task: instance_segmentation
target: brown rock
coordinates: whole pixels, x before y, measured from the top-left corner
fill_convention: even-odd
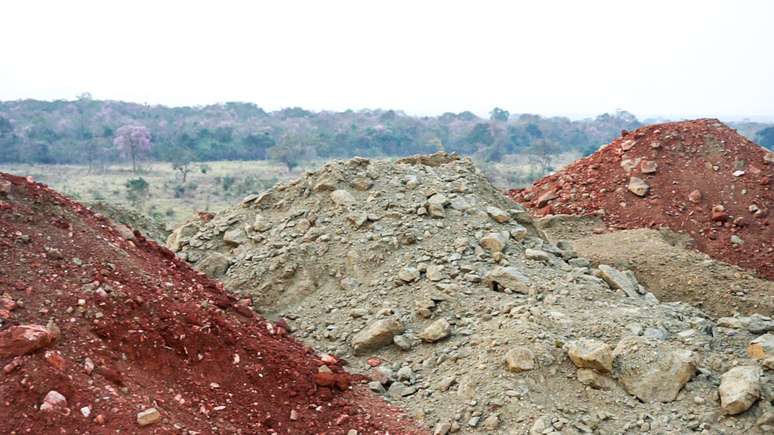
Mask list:
[[[646,195],[649,190],[650,186],[643,180],[637,177],[631,177],[627,186],[628,190],[638,196],[643,197]]]
[[[0,357],[4,358],[28,354],[40,349],[48,346],[54,343],[58,334],[41,325],[28,324],[26,325],[13,326],[3,331],[0,331]]]
[[[640,168],[641,172],[645,174],[651,174],[656,172],[658,166],[657,162],[650,160],[643,160],[641,163]]]
[[[697,203],[701,202],[702,198],[702,193],[698,190],[694,190],[689,194],[688,199],[693,203]]]
[[[556,199],[558,195],[555,189],[552,189],[540,195],[537,200],[537,208],[541,208],[548,204],[551,200]]]
[[[588,368],[597,370],[603,372],[608,372],[612,370],[612,365],[613,359],[610,347],[605,343],[597,340],[585,338],[568,343],[568,355],[577,368]]]

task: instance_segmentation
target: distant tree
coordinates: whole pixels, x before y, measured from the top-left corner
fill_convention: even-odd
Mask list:
[[[146,127],[139,125],[125,125],[116,130],[113,143],[121,155],[131,157],[133,172],[137,173],[138,167],[138,160],[147,155],[151,150],[152,146],[150,133]]]
[[[759,131],[756,135],[757,137],[757,142],[764,147],[770,150],[774,150],[774,127],[769,127]]]
[[[288,133],[280,139],[279,143],[273,146],[266,151],[269,159],[283,163],[292,171],[296,167],[304,160],[309,159],[312,155],[310,143],[311,139],[305,135]]]
[[[544,175],[553,170],[552,163],[555,156],[561,152],[561,146],[557,143],[553,141],[544,139],[539,139],[534,141],[527,151],[530,160],[539,167],[541,175]]]
[[[149,197],[149,183],[141,177],[128,180],[125,186],[127,191],[127,198],[134,206],[141,206],[144,201]]]
[[[499,121],[504,122],[509,120],[510,114],[507,110],[504,110],[498,107],[495,107],[490,113],[490,120],[495,121]]]

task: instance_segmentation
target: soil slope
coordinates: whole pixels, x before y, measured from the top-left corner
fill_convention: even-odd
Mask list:
[[[165,249],[139,235],[117,230],[108,220],[37,183],[0,173],[0,368],[0,433],[296,433],[411,433],[413,425],[365,390],[348,388],[356,379],[344,373],[333,357],[322,356],[286,335],[286,327],[257,318],[251,309],[225,293],[222,286],[196,272]],[[154,406],[161,418],[148,426],[139,426],[137,414]],[[152,421],[156,415],[151,411],[145,416]]]
[[[771,224],[771,209],[774,199],[771,183],[774,173],[774,155],[740,135],[736,131],[713,119],[696,120],[648,126],[623,135],[594,154],[538,181],[531,188],[510,190],[509,194],[515,200],[533,209],[537,215],[558,214],[588,214],[601,211],[606,225],[620,229],[667,226],[674,231],[688,233],[695,241],[695,247],[717,259],[754,270],[768,279],[774,279],[774,228]]]

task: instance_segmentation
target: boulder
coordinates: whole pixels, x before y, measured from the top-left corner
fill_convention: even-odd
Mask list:
[[[529,293],[531,287],[529,278],[518,269],[511,266],[507,267],[497,266],[485,274],[483,281],[486,285],[496,291],[500,288],[506,288],[514,292],[525,294]]]
[[[424,341],[427,342],[435,342],[443,339],[447,337],[451,334],[451,326],[447,320],[443,318],[441,318],[433,322],[417,335]]]
[[[226,231],[223,237],[224,243],[231,246],[238,246],[247,241],[247,236],[245,232],[242,228],[239,227]]]
[[[734,415],[742,413],[751,407],[761,397],[761,387],[760,383],[761,369],[756,366],[739,366],[731,369],[722,375],[719,390],[722,411],[728,415]]]
[[[643,197],[648,193],[650,186],[643,180],[637,177],[631,177],[627,186],[628,190],[638,196]]]
[[[226,256],[217,252],[211,252],[197,264],[197,269],[209,276],[215,278],[219,278],[225,275],[231,264],[231,260]]]
[[[46,347],[54,343],[58,337],[59,332],[40,325],[32,324],[25,325],[12,326],[0,332],[0,358],[5,358],[29,354]]]
[[[182,248],[184,242],[185,242],[195,235],[199,230],[198,226],[191,222],[184,224],[174,230],[168,237],[166,241],[166,246],[174,252],[179,252]]]
[[[486,234],[479,241],[480,246],[492,253],[502,252],[506,245],[508,239],[510,235],[509,233],[505,234],[501,232],[494,232]]]
[[[370,351],[376,350],[392,343],[395,335],[402,334],[405,330],[404,326],[398,320],[391,318],[376,321],[372,323],[358,333],[352,338],[351,344],[355,354],[361,354]]]
[[[341,189],[332,191],[330,195],[332,201],[336,204],[342,206],[347,206],[352,204],[355,202],[355,198],[348,191]]]
[[[161,414],[157,409],[152,407],[144,410],[138,413],[136,417],[138,425],[142,427],[157,423],[161,420]]]
[[[613,360],[610,348],[606,343],[592,339],[583,338],[569,343],[567,351],[570,358],[577,368],[587,368],[597,370],[601,372],[608,372],[612,370],[612,364]]]
[[[617,290],[621,290],[629,297],[639,297],[638,288],[638,283],[634,282],[631,277],[608,265],[600,264],[598,267],[600,273],[600,277],[612,288]]]
[[[68,404],[66,398],[62,394],[54,390],[50,390],[43,399],[43,403],[41,404],[39,409],[44,412],[55,412],[66,415],[69,414],[69,410],[67,407]]]
[[[666,343],[651,339],[640,337],[629,336],[622,339],[613,353],[616,364],[615,374],[626,391],[644,402],[673,402],[682,388],[695,374],[698,363],[698,356],[692,351],[679,348],[674,348]]]
[[[256,215],[253,225],[253,230],[260,232],[265,232],[271,228],[271,223],[265,216],[261,215]]]
[[[531,370],[535,368],[535,357],[533,353],[530,349],[523,347],[516,347],[507,352],[504,359],[508,370],[515,373]]]
[[[440,193],[436,193],[428,198],[427,203],[427,210],[430,216],[434,218],[441,218],[445,217],[445,213],[444,208],[449,202],[446,196]]]

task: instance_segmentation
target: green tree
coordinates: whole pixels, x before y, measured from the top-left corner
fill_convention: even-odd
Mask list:
[[[509,120],[510,114],[507,110],[502,109],[498,107],[495,107],[490,113],[490,120],[495,121],[505,122]]]
[[[269,159],[285,164],[290,171],[299,166],[302,161],[310,159],[313,155],[311,144],[312,140],[306,135],[288,133],[280,139],[279,143],[273,146],[266,151]]]
[[[142,205],[149,196],[150,192],[150,187],[148,182],[141,177],[128,180],[125,186],[127,198],[132,204],[138,207],[142,206]]]

